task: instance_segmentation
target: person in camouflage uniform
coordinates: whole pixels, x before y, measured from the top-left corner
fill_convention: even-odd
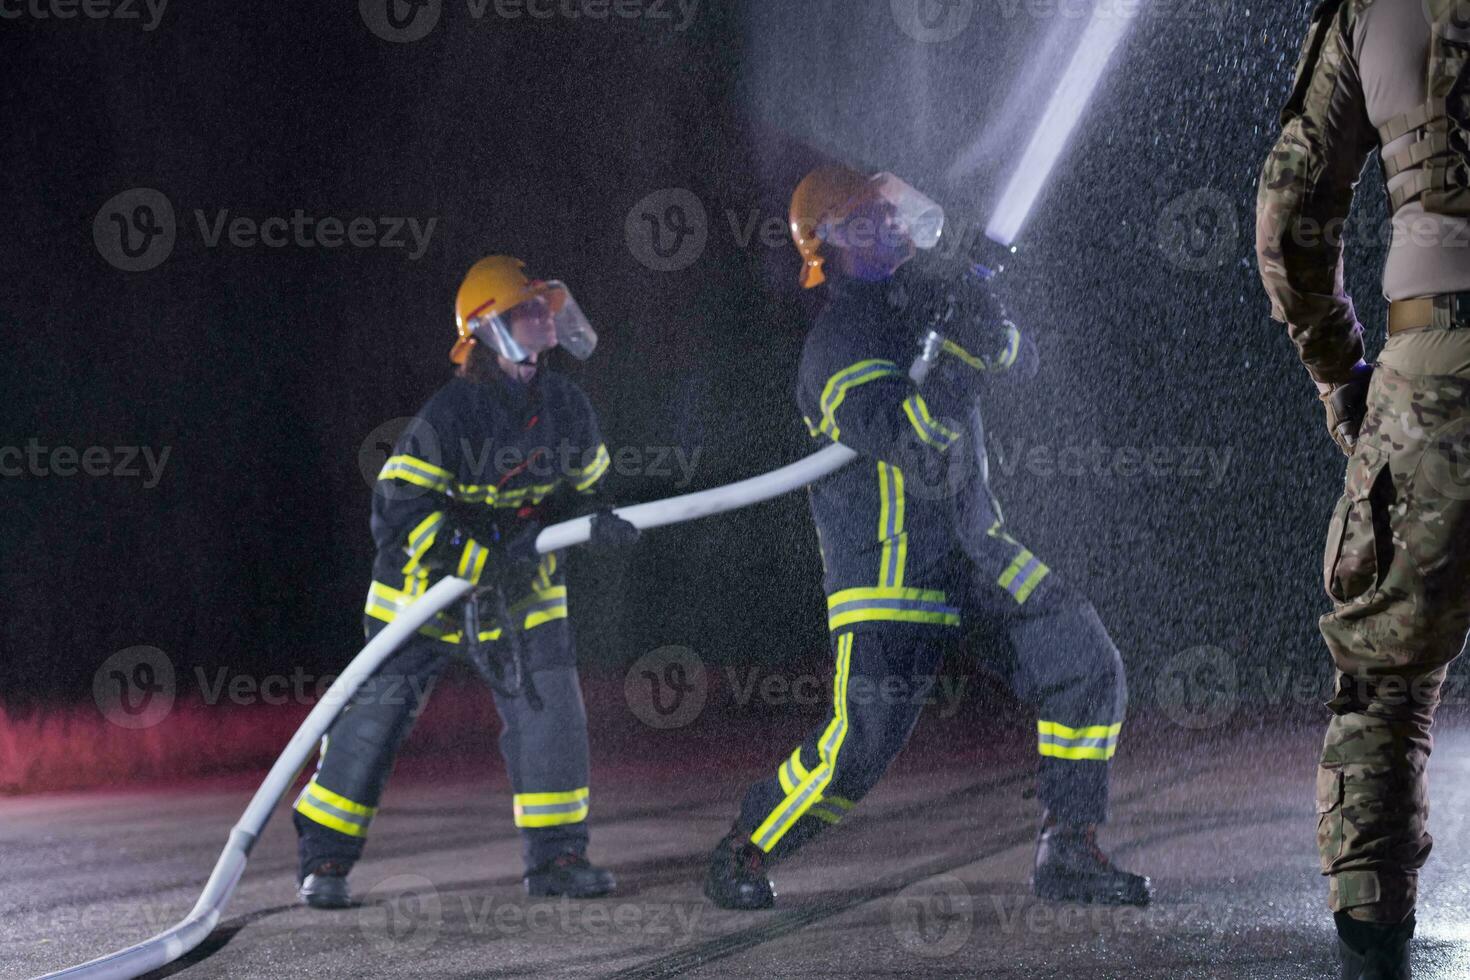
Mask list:
[[[1326,0],[1317,8],[1282,120],[1283,131],[1261,174],[1256,248],[1274,319],[1283,321],[1323,399],[1329,431],[1349,457],[1344,492],[1333,513],[1324,560],[1324,583],[1335,608],[1319,624],[1337,668],[1331,718],[1316,782],[1319,851],[1339,934],[1344,978],[1408,977],[1418,872],[1428,857],[1426,765],[1431,748],[1430,728],[1448,666],[1462,651],[1470,625],[1470,331],[1470,142],[1457,119],[1470,120],[1470,31],[1470,4],[1462,0]],[[1365,160],[1378,151],[1393,213],[1393,240],[1383,279],[1390,305],[1389,338],[1373,368],[1363,362],[1363,329],[1342,284],[1342,231]]]

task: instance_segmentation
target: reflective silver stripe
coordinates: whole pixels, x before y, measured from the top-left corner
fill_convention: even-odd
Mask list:
[[[829,380],[829,384],[838,377],[842,378],[820,402],[824,416],[830,418],[836,404],[849,389],[880,377],[898,375],[899,371],[893,362],[882,361],[849,375],[842,377],[845,372],[840,372]]]
[[[377,608],[393,614],[396,616],[405,606],[372,592],[370,592],[368,599],[368,604],[369,608]]]
[[[902,599],[861,599],[852,600],[834,605],[829,609],[829,618],[855,611],[871,609],[880,609],[900,611],[916,611],[958,615],[959,609],[941,603]]]
[[[409,552],[416,552],[421,544],[436,534],[446,520],[442,513],[436,513],[434,520],[428,526],[423,528],[417,536],[411,537],[408,542]]]
[[[956,434],[938,425],[929,414],[926,405],[920,396],[914,395],[907,398],[905,404],[909,406],[912,412],[911,419],[919,426],[920,434],[930,442],[941,448],[948,448],[956,440]]]
[[[1048,744],[1066,748],[1084,748],[1107,749],[1116,747],[1119,739],[1118,734],[1102,737],[1069,739],[1063,736],[1043,733],[1039,735],[1039,743],[1044,745]]]
[[[444,477],[427,471],[399,457],[395,457],[387,463],[379,476],[380,480],[390,479],[399,472],[418,476],[431,483],[438,489],[447,489],[449,484]]]
[[[780,816],[772,825],[769,831],[760,839],[756,840],[756,844],[764,850],[768,849],[770,839],[775,830],[783,826],[790,818],[790,814],[801,808],[807,799],[818,792],[818,785],[823,781],[819,779],[812,779],[801,793],[789,801],[787,806],[783,809]]]
[[[307,802],[313,807],[322,811],[342,821],[367,830],[372,817],[358,814],[342,809],[324,800],[319,796],[311,791],[310,784],[306,791]]]
[[[1023,565],[1006,587],[1013,595],[1018,595],[1021,590],[1027,583],[1030,577],[1042,563],[1034,554],[1027,563]]]
[[[887,520],[881,531],[885,546],[883,550],[883,586],[898,587],[901,576],[900,552],[903,546],[901,515],[904,507],[902,479],[902,473],[894,466],[879,462],[880,477],[884,482],[883,495],[887,513]]]
[[[522,805],[519,808],[522,815],[546,815],[575,813],[590,807],[588,798],[584,797],[582,799],[566,803]]]

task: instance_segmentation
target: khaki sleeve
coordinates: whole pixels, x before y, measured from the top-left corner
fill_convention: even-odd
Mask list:
[[[1259,186],[1257,210],[1257,255],[1260,274],[1272,305],[1272,318],[1284,322],[1301,358],[1316,381],[1332,383],[1348,380],[1350,370],[1363,356],[1362,329],[1343,283],[1343,231],[1366,159],[1378,147],[1377,134],[1367,116],[1361,81],[1350,47],[1351,25],[1359,4],[1354,0],[1326,0],[1318,6],[1299,63],[1291,99],[1281,114],[1282,132],[1265,164]]]

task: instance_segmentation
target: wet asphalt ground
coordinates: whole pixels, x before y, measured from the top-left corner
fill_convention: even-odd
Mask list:
[[[158,977],[843,977],[912,976],[1067,978],[1322,978],[1335,976],[1335,947],[1314,849],[1313,769],[1321,729],[1316,716],[1241,732],[1192,732],[1165,723],[1133,725],[1115,769],[1115,813],[1102,840],[1120,864],[1152,875],[1157,899],[1145,910],[1040,903],[1027,887],[1037,817],[1024,726],[1006,723],[989,732],[972,719],[926,720],[887,778],[843,826],[777,869],[778,906],[772,911],[740,914],[708,906],[698,890],[706,853],[728,826],[744,784],[781,756],[802,725],[749,725],[739,736],[651,731],[594,746],[592,858],[616,871],[622,886],[616,897],[583,902],[527,899],[519,883],[519,845],[510,821],[510,792],[493,756],[446,767],[407,757],[389,789],[366,857],[351,878],[360,906],[337,913],[295,905],[293,832],[283,806],[258,845],[223,922],[205,946]],[[175,921],[190,907],[254,782],[236,777],[183,786],[0,799],[0,975],[22,978],[61,968],[140,940]],[[1433,765],[1435,851],[1424,878],[1415,974],[1424,980],[1470,976],[1470,723],[1442,718]]]

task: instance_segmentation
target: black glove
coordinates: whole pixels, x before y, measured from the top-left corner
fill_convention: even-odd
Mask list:
[[[1356,446],[1362,424],[1366,415],[1368,394],[1374,367],[1363,362],[1354,367],[1349,381],[1335,385],[1320,397],[1325,409],[1328,432],[1345,454],[1351,456]]]
[[[1008,370],[1019,361],[1022,347],[1021,335],[989,281],[961,263],[911,262],[894,276],[887,297],[890,308],[900,315],[915,334],[921,336],[931,330],[937,331],[950,343],[948,354],[975,370],[993,372]]]
[[[591,518],[591,534],[588,545],[595,551],[606,552],[619,550],[629,547],[637,542],[641,535],[640,530],[630,522],[614,513],[611,506],[604,506],[596,511]]]

